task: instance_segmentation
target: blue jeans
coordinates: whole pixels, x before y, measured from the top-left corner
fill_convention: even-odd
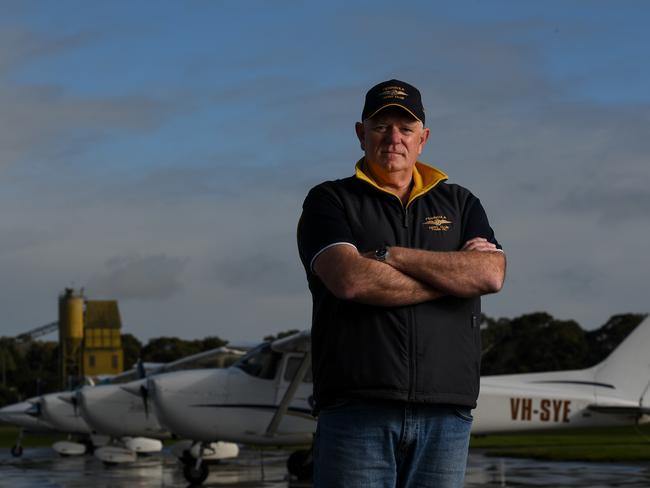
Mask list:
[[[317,430],[314,442],[314,488],[462,488],[466,465],[472,419],[470,408],[445,405],[426,405],[381,401],[353,401],[323,409],[319,415]]]

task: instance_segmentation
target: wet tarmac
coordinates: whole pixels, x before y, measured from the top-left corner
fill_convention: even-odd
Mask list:
[[[178,462],[169,453],[141,458],[137,463],[117,466],[106,466],[92,456],[61,458],[48,448],[35,449],[26,449],[22,458],[13,458],[6,450],[0,453],[0,487],[23,488],[31,487],[60,488],[184,487],[188,485],[183,476]],[[486,457],[481,452],[470,453],[465,488],[486,487],[557,487],[608,488],[612,487],[641,488],[650,488],[650,464],[627,464],[548,462],[519,459]],[[259,451],[242,449],[239,458],[211,466],[210,474],[203,486],[210,487],[271,487],[298,488],[311,486],[288,480],[285,463],[289,453],[284,451]]]

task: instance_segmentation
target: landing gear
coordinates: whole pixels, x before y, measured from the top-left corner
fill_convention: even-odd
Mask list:
[[[203,462],[199,459],[200,460],[184,461],[183,473],[186,480],[192,484],[202,484],[207,478],[209,474],[209,468],[207,464]]]
[[[13,457],[21,457],[23,453],[22,441],[24,434],[24,430],[20,428],[19,433],[16,442],[12,447],[11,449],[11,453]]]
[[[193,485],[200,485],[206,480],[209,474],[209,467],[202,457],[204,450],[204,443],[200,442],[196,442],[188,449],[184,450],[182,455],[179,459],[183,464],[183,474],[186,480]]]
[[[301,481],[311,480],[313,475],[313,458],[311,449],[307,450],[299,450],[292,453],[287,460],[287,467],[289,474],[294,476]]]

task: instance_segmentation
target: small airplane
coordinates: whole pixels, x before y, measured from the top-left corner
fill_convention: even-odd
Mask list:
[[[53,426],[38,416],[33,415],[39,407],[35,406],[39,397],[33,397],[23,401],[19,402],[0,408],[0,422],[19,427],[19,432],[17,440],[11,449],[11,453],[14,457],[18,457],[22,456],[24,449],[22,445],[22,441],[25,433],[50,433],[58,431]]]
[[[105,463],[115,464],[135,461],[138,454],[149,454],[162,451],[162,440],[172,438],[171,433],[160,425],[156,416],[150,414],[146,386],[146,373],[141,371],[141,378],[123,383],[116,380],[110,384],[81,388],[74,393],[80,416],[90,428],[94,432],[110,436],[112,443],[95,450],[94,455]],[[242,350],[232,347],[221,347],[193,355],[162,365],[148,373],[153,376],[167,372],[202,367],[220,368],[226,362],[235,360],[243,355]],[[238,456],[237,445],[221,443],[217,446],[207,446],[205,456],[212,460]],[[194,443],[185,442],[171,450],[180,457],[192,456]]]
[[[209,369],[174,372],[148,377],[146,391],[160,424],[181,438],[191,438],[205,443],[224,441],[258,445],[291,446],[311,446],[317,422],[311,415],[312,401],[310,332],[304,331],[291,336],[259,345],[227,369]],[[646,318],[602,363],[588,369],[524,374],[486,376],[481,378],[481,390],[471,432],[477,434],[555,428],[619,425],[631,425],[650,421],[650,319]],[[293,452],[287,462],[289,473],[301,479],[309,478],[311,471],[311,449],[305,448]],[[193,462],[185,462],[184,475],[190,483],[201,484],[207,477],[210,469],[200,456]]]
[[[69,435],[69,440],[55,442],[51,447],[59,454],[65,456],[81,455],[91,448],[100,447],[106,444],[107,438],[101,435],[96,435],[84,420],[78,413],[78,406],[74,392],[64,391],[29,398],[28,400],[9,405],[0,409],[0,421],[20,428],[17,440],[11,450],[12,456],[19,457],[24,453],[22,443],[25,433],[40,432],[57,432]],[[138,373],[134,368],[121,374],[103,378],[103,382],[114,382],[127,381],[137,377]],[[90,378],[85,378],[88,387],[94,387],[95,381]],[[146,365],[145,367],[157,367],[160,365]],[[72,438],[78,439],[73,442]]]

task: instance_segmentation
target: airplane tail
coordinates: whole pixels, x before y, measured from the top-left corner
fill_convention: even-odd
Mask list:
[[[619,346],[615,349],[601,362],[592,368],[595,373],[595,382],[613,386],[618,396],[625,399],[639,401],[641,407],[650,407],[650,317],[646,317],[624,340]]]

